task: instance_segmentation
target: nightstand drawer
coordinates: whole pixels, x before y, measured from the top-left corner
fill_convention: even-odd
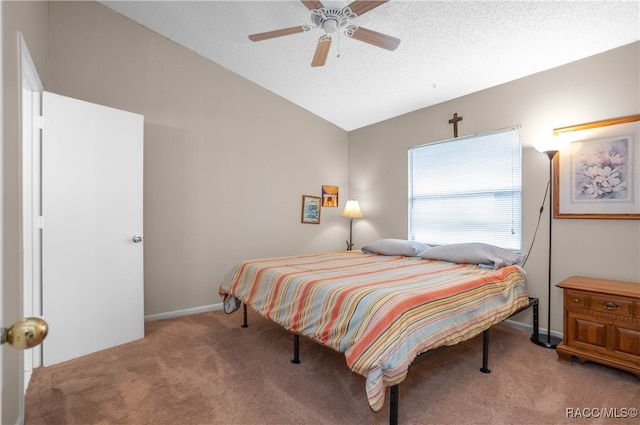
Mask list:
[[[569,290],[565,290],[565,306],[570,307],[584,308],[588,308],[589,304],[589,298],[587,293]]]
[[[605,295],[594,295],[591,296],[591,310],[606,313],[631,317],[633,316],[633,302],[628,299],[617,298]]]

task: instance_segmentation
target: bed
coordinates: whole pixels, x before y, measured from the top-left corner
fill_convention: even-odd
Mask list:
[[[491,258],[458,258],[460,250],[452,249],[454,256],[421,255],[416,248],[412,252],[380,249],[376,250],[336,252],[250,260],[240,263],[229,272],[220,285],[219,294],[223,297],[226,313],[232,313],[244,303],[266,318],[289,330],[296,336],[301,335],[344,354],[348,368],[366,378],[366,394],[371,410],[378,411],[383,408],[386,387],[396,388],[405,379],[409,367],[418,355],[434,348],[456,344],[474,337],[529,305],[524,271],[513,261]]]

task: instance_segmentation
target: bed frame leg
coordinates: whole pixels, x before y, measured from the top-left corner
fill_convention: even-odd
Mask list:
[[[535,343],[539,341],[539,307],[537,298],[530,298],[530,303],[533,307],[533,332],[530,340]]]
[[[243,303],[243,323],[241,326],[241,327],[246,328],[248,327],[247,318],[247,305]]]
[[[390,387],[390,414],[389,425],[398,425],[398,417],[399,387],[399,383]]]
[[[300,363],[299,356],[299,336],[298,334],[294,334],[294,357],[291,361],[291,363],[298,364]]]
[[[489,329],[487,329],[483,331],[483,353],[482,368],[479,370],[483,373],[491,373],[491,371],[487,366],[488,362],[488,358],[489,336]]]

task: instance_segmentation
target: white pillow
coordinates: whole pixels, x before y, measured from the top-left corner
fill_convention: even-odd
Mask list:
[[[365,253],[374,253],[383,255],[394,256],[396,255],[414,257],[429,248],[429,245],[413,241],[397,239],[381,239],[365,246],[361,249]]]
[[[507,265],[512,265],[517,263],[522,259],[519,255],[509,250],[492,245],[483,243],[461,243],[457,244],[450,244],[430,248],[418,254],[420,258],[447,261],[462,264],[475,264],[492,266],[495,269]]]

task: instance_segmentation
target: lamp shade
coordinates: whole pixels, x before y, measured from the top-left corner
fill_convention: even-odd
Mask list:
[[[344,209],[341,214],[342,217],[358,218],[362,218],[364,217],[360,209],[358,201],[354,200],[348,200],[346,204]]]
[[[573,140],[567,135],[559,135],[551,138],[538,140],[539,141],[534,142],[533,146],[538,152],[545,153],[550,151],[554,151],[558,152],[563,150]]]

